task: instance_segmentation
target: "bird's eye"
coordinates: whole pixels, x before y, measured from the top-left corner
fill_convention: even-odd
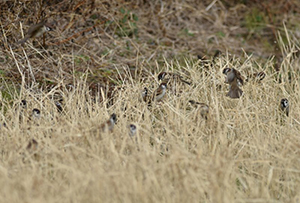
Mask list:
[[[52,29],[50,27],[46,26],[46,31],[50,31]]]

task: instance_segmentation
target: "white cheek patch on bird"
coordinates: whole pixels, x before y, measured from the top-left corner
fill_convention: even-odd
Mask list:
[[[289,102],[286,98],[282,99],[281,99],[280,103],[280,107],[281,111],[285,113],[286,116],[289,116],[290,107]]]
[[[161,101],[164,97],[166,93],[167,85],[166,83],[161,83],[159,87],[157,88],[153,94],[152,99],[152,101],[156,101],[157,102]]]
[[[130,137],[134,137],[136,135],[137,129],[135,125],[134,124],[130,124],[129,127],[129,135]]]

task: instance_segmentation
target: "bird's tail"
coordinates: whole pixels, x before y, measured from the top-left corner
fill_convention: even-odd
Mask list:
[[[22,44],[26,42],[29,38],[29,36],[24,37],[22,40],[21,40],[16,43],[18,44]]]

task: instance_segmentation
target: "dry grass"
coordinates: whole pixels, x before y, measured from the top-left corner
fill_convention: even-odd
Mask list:
[[[297,28],[289,28],[289,21],[275,31],[278,46],[276,51],[266,52],[274,47],[260,43],[266,39],[272,42],[274,31],[252,25],[252,30],[232,20],[248,9],[240,4],[230,5],[231,1],[176,2],[168,1],[133,2],[113,1],[100,1],[74,1],[72,5],[65,1],[58,6],[54,3],[45,9],[45,13],[56,26],[56,31],[47,37],[47,49],[31,43],[16,47],[14,43],[21,37],[20,22],[31,6],[33,15],[27,15],[28,21],[34,21],[43,15],[38,2],[30,1],[23,4],[12,2],[4,4],[13,10],[7,18],[1,17],[2,35],[0,82],[0,142],[1,146],[0,181],[3,186],[0,192],[1,202],[300,202],[300,172],[299,153],[300,142],[299,59],[295,58],[298,49]],[[187,77],[192,85],[179,85],[175,95],[168,87],[167,95],[163,102],[149,106],[140,99],[142,89],[147,86],[152,93],[158,87],[157,74],[160,70],[178,73]],[[249,82],[242,87],[244,94],[240,99],[231,99],[225,96],[228,90],[222,70],[226,67],[235,67],[245,76],[258,71],[265,71],[266,77],[261,83]],[[221,49],[224,53],[212,63],[205,64],[195,59],[197,54],[213,55],[215,49]],[[198,109],[188,104],[190,99],[208,104],[210,109],[207,121],[202,118]],[[116,113],[118,120],[113,132],[102,132],[100,128],[112,113]],[[287,98],[291,106],[290,117],[285,117],[279,109],[279,103],[282,98]],[[138,131],[136,137],[130,138],[128,128],[129,124],[136,124]],[[132,23],[138,15],[137,27],[127,22],[122,24],[124,12]],[[41,109],[41,119],[30,116],[33,108]],[[273,55],[281,59],[279,72],[275,71]],[[31,139],[38,141],[37,149],[26,149]],[[54,102],[62,100],[63,112],[58,112]],[[297,2],[289,1],[283,8],[294,5],[294,10],[298,9]],[[23,98],[27,101],[26,109],[19,105]],[[245,35],[246,43],[234,35]],[[133,30],[129,25],[138,28],[138,38]],[[260,28],[266,36],[258,38]],[[295,15],[288,13],[289,19],[296,19]],[[268,15],[277,14],[268,10]],[[267,25],[276,25],[275,21]],[[253,55],[246,54],[255,51]]]
[[[243,88],[245,94],[239,99],[233,100],[225,97],[228,88],[223,82],[222,68],[228,63],[224,57],[217,60],[216,70],[207,74],[199,63],[190,63],[184,67],[186,75],[190,75],[193,86],[181,86],[182,94],[175,95],[169,91],[164,101],[149,108],[147,104],[139,101],[140,92],[145,85],[152,90],[158,86],[155,78],[148,78],[142,83],[135,80],[126,80],[115,94],[113,104],[101,93],[95,97],[90,96],[84,82],[77,81],[73,90],[69,91],[55,86],[52,92],[46,93],[35,88],[22,89],[20,99],[16,97],[13,104],[2,104],[2,119],[8,127],[1,127],[1,183],[5,186],[0,192],[4,202],[100,202],[196,202],[295,202],[300,198],[299,129],[299,73],[293,82],[277,83],[274,79],[275,72],[268,71],[269,67],[265,68],[267,76],[261,84],[247,83]],[[190,98],[210,105],[210,113],[207,121],[200,117],[199,112],[187,104]],[[102,133],[99,126],[114,112],[119,117],[113,133]],[[289,98],[291,105],[291,116],[282,117],[278,107],[280,99],[285,97]],[[128,126],[131,122],[138,126],[137,142],[128,136]],[[54,104],[60,94],[64,101],[64,112],[59,114]],[[38,140],[38,150],[33,152],[25,149],[31,138]],[[30,115],[33,108],[41,109],[41,119],[33,119]],[[242,64],[240,69],[243,74],[252,67],[253,61],[249,58],[249,64]],[[27,109],[22,109],[19,105],[21,98],[28,100]],[[169,65],[171,71],[175,65]],[[222,88],[218,89],[220,83]]]

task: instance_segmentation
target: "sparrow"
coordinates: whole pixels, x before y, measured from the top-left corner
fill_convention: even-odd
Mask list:
[[[265,78],[266,74],[262,71],[261,72],[255,73],[251,74],[253,75],[248,76],[248,78],[246,80],[247,82],[251,79],[253,78],[256,82],[260,82],[261,81]]]
[[[19,121],[22,122],[26,114],[27,105],[27,101],[23,99],[23,101],[22,99],[19,105]]]
[[[39,109],[35,108],[32,110],[32,117],[35,119],[40,119],[41,115],[40,113],[41,113]]]
[[[152,101],[154,101],[158,102],[162,100],[166,93],[167,85],[166,83],[161,83],[159,87],[153,92]]]
[[[24,98],[22,101],[21,99],[20,107],[22,107],[24,109],[28,108],[27,107],[27,102]]]
[[[222,52],[220,50],[216,50],[212,60],[213,65],[214,64],[216,59],[221,56]]]
[[[203,61],[207,61],[208,60],[206,56],[204,55],[205,56],[201,55],[197,55],[197,59]]]
[[[199,60],[201,66],[204,68],[208,69],[208,67],[210,67],[212,63],[211,64],[211,59],[210,61],[206,55],[197,55],[197,59]]]
[[[39,37],[45,33],[46,32],[54,30],[44,21],[43,21],[39,23],[31,26],[23,39],[17,42],[17,44],[21,44],[25,43],[29,38],[35,39],[33,38]]]
[[[207,104],[194,101],[195,100],[189,100],[189,103],[195,107],[195,108],[199,108],[200,109],[200,113],[201,117],[205,119],[206,121],[208,117],[207,118],[209,111],[209,106]]]
[[[57,110],[60,114],[63,110],[62,104],[58,101],[56,101],[55,104],[56,108],[57,106]]]
[[[210,58],[209,60],[207,56],[197,55],[198,60],[200,60],[202,65],[206,66],[204,65],[208,65],[207,66],[213,65],[215,64],[215,60],[219,57],[221,56],[222,52],[220,50],[216,50],[213,56],[214,57],[209,57],[213,59],[210,60]]]
[[[115,124],[116,124],[117,120],[116,114],[114,113],[110,116],[109,120],[108,120],[104,123],[102,123],[100,127],[102,132],[106,131],[107,130],[110,132],[112,132]]]
[[[231,73],[232,69],[234,69],[234,70],[237,76],[238,85],[241,86],[244,84],[244,80],[241,74],[238,70],[235,69],[234,68],[229,68],[227,67],[223,69],[222,73],[227,76],[230,71]],[[226,80],[225,83],[228,83]]]
[[[223,69],[222,73],[227,76],[228,72],[232,71],[230,70],[232,69],[227,67]]]
[[[0,131],[2,127],[3,129],[3,127],[6,128],[7,128],[7,126],[5,122],[1,123],[0,124]]]
[[[186,84],[191,85],[191,83],[183,79],[183,77],[178,74],[169,72],[161,72],[158,76],[158,81],[161,81],[167,83],[171,82],[171,80],[178,81],[179,81]]]
[[[230,87],[229,91],[226,96],[229,96],[231,98],[240,98],[243,93],[243,91],[239,88],[238,81],[243,85],[243,80],[241,75],[240,72],[233,68],[232,67],[228,73],[226,78],[225,83],[227,83],[231,86]]]
[[[137,132],[137,128],[134,124],[130,124],[129,127],[129,135],[130,137],[134,137],[135,136]]]
[[[146,102],[147,102],[148,94],[148,89],[145,87],[142,92],[141,94],[142,98],[143,101]]]
[[[289,101],[285,98],[283,99],[281,99],[280,104],[280,110],[284,112],[286,115],[287,116],[289,116]]]
[[[28,143],[26,147],[26,149],[30,156],[32,156],[33,159],[37,161],[40,160],[40,157],[38,153],[37,154],[38,147],[38,143],[35,139],[31,139]],[[23,161],[25,160],[23,157]]]
[[[30,151],[28,152],[33,152],[37,150],[38,146],[38,142],[34,139],[31,139],[27,145],[26,150]]]

